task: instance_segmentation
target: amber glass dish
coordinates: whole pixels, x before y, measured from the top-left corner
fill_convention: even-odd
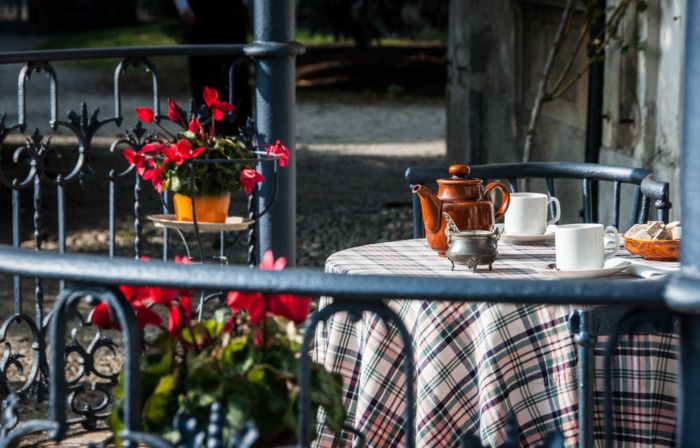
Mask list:
[[[657,261],[675,261],[679,260],[680,254],[680,240],[640,240],[623,237],[625,247],[628,251],[645,259]]]

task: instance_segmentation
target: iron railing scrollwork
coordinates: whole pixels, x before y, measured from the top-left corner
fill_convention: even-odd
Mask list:
[[[129,75],[134,69],[145,70],[151,77],[151,96],[155,119],[161,123],[171,123],[167,115],[161,114],[161,94],[159,74],[151,58],[161,56],[226,55],[235,57],[229,71],[229,100],[234,103],[235,76],[243,62],[253,58],[261,60],[299,54],[304,48],[295,43],[259,42],[252,45],[208,45],[13,52],[0,54],[0,64],[22,62],[17,83],[17,123],[9,124],[6,114],[0,115],[0,186],[11,191],[11,223],[13,248],[22,246],[23,228],[24,190],[30,191],[32,241],[35,251],[43,251],[45,231],[56,228],[57,252],[66,254],[67,212],[66,190],[73,183],[88,189],[97,182],[107,183],[107,253],[110,258],[117,255],[117,203],[133,200],[133,257],[142,258],[146,247],[145,228],[144,187],[133,166],[109,166],[105,169],[96,164],[95,137],[108,126],[122,127],[125,120],[122,109],[123,89]],[[0,323],[0,342],[3,346],[0,361],[0,391],[5,399],[13,392],[21,400],[33,399],[45,400],[50,387],[51,363],[46,359],[48,323],[44,279],[34,277],[33,314],[27,313],[27,292],[21,276],[13,275],[13,313]],[[97,366],[97,357],[116,356],[117,344],[102,333],[92,328],[86,314],[79,317],[65,348],[68,356],[81,359],[80,366],[68,383],[72,419],[90,430],[109,414],[111,404],[110,391],[116,380],[116,373],[104,374]],[[59,105],[59,74],[52,64],[56,61],[113,57],[118,60],[113,77],[114,116],[101,118],[99,109],[91,109],[83,102],[78,111],[71,110],[61,120]],[[30,84],[26,81],[38,74],[45,75],[49,85],[48,94],[49,121],[46,131],[67,132],[77,141],[67,148],[58,149],[36,123],[36,118],[26,112]],[[162,136],[156,131],[148,130],[139,120],[134,125],[123,129],[123,135],[114,139],[109,146],[110,153],[118,153],[128,148],[137,151]],[[249,119],[239,130],[240,138],[249,150],[257,153],[258,163],[277,165],[276,159],[266,157],[258,151],[256,121]],[[258,210],[258,189],[246,204],[247,217],[255,222],[267,213],[278,195],[278,179],[275,175],[273,192],[264,210]],[[220,232],[216,262],[225,264],[236,249],[241,233],[230,241]],[[256,264],[260,232],[253,225],[248,232],[246,258],[250,265]],[[29,354],[13,346],[10,335],[19,331],[18,326],[27,328],[31,338]],[[13,151],[2,150],[11,135],[25,133],[29,128],[33,131]],[[172,259],[170,231],[165,227],[162,231],[162,260]],[[205,127],[211,118],[206,108],[196,111],[193,100],[190,104],[190,115],[198,116]],[[181,230],[176,230],[188,258],[193,255],[188,239]],[[219,294],[201,294],[199,307],[200,315],[205,301],[223,297]],[[160,198],[163,213],[170,212],[169,197],[164,193]],[[120,197],[121,185],[133,185],[133,195]],[[199,260],[204,261],[202,240],[196,231]],[[46,206],[56,207],[55,221],[47,219]],[[59,278],[58,291],[64,291],[65,280]],[[47,197],[54,194],[55,202],[48,205]],[[233,112],[223,118],[233,122]],[[82,399],[89,394],[102,398]],[[88,376],[100,380],[86,383]],[[90,337],[81,336],[92,331]],[[23,380],[17,385],[17,376]]]

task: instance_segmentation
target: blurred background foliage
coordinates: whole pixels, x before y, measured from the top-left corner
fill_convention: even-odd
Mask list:
[[[102,0],[98,2],[86,2],[78,0],[28,0],[27,18],[23,30],[41,34],[55,34],[54,38],[47,48],[108,46],[115,45],[157,45],[181,41],[183,29],[172,0]],[[339,44],[365,47],[375,44],[398,44],[417,41],[435,43],[444,43],[447,29],[448,1],[438,0],[297,0],[297,40],[307,45]],[[252,0],[245,1],[251,5]]]

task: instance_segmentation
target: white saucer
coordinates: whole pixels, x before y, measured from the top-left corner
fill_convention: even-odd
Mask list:
[[[239,216],[229,216],[224,223],[197,222],[199,233],[226,232],[244,231],[254,222]],[[148,215],[147,218],[153,222],[156,227],[167,228],[189,231],[195,230],[193,221],[177,221],[174,214],[163,215],[165,214]]]
[[[497,224],[496,227],[501,231],[500,240],[505,242],[514,243],[527,243],[540,242],[553,241],[555,237],[554,227],[550,226],[544,234],[538,235],[530,235],[508,234],[504,232],[504,228],[502,224]]]
[[[606,277],[618,274],[626,269],[632,262],[625,260],[616,260],[611,263],[610,261],[606,262],[605,268],[597,269],[592,269],[572,271],[561,271],[557,269],[555,263],[536,263],[531,266],[532,269],[539,273],[552,278],[561,279],[581,279]]]

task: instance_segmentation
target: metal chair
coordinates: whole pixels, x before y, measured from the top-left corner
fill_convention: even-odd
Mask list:
[[[593,195],[594,182],[612,182],[612,212],[610,225],[620,228],[620,206],[622,184],[634,185],[630,225],[648,221],[652,200],[656,213],[656,220],[668,222],[671,205],[669,198],[669,184],[654,179],[651,171],[645,169],[585,163],[533,162],[529,163],[511,163],[471,165],[470,176],[487,180],[505,180],[514,192],[518,192],[518,181],[522,179],[545,179],[547,194],[555,197],[555,179],[578,179],[582,181],[582,222],[596,222]],[[578,347],[578,359],[577,370],[579,381],[579,417],[579,447],[593,446],[594,368],[593,356],[597,335],[618,335],[616,325],[627,316],[630,308],[611,306],[574,310],[569,319],[570,330]],[[448,167],[412,166],[404,174],[411,191],[415,185],[433,184],[436,179],[449,177]],[[412,200],[414,238],[423,238],[424,234],[420,201],[414,193]],[[605,425],[612,430],[612,422]]]

